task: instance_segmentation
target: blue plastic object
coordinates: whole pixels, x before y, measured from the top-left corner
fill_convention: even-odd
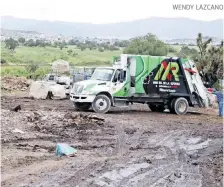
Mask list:
[[[67,155],[71,155],[77,152],[77,150],[67,144],[63,143],[58,143],[56,146],[56,155],[59,156]]]
[[[224,116],[223,112],[224,114],[223,101],[223,97],[224,93],[220,91],[215,92],[214,93],[216,96],[218,101],[219,109],[219,116],[223,117]]]

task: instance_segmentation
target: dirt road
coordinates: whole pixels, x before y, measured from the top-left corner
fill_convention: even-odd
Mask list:
[[[32,100],[28,98],[6,97],[1,97],[2,107],[1,120],[2,126],[1,131],[2,135],[1,139],[2,145],[2,187],[11,186],[20,187],[31,186],[45,187],[57,186],[100,187],[129,186],[148,187],[173,186],[180,187],[184,186],[195,187],[203,186],[208,187],[223,186],[222,176],[224,175],[222,170],[223,166],[222,158],[223,154],[223,130],[222,121],[213,110],[202,110],[195,112],[191,112],[184,116],[179,116],[167,113],[153,113],[146,106],[138,105],[134,105],[129,108],[114,108],[110,113],[102,115],[97,114],[97,116],[105,119],[104,124],[91,123],[87,121],[72,121],[65,116],[72,114],[78,114],[78,111],[74,111],[72,103],[68,100],[56,101],[50,100],[42,101]],[[56,143],[63,142],[75,147],[78,151],[75,157],[56,157],[55,154]],[[22,110],[18,112],[8,110],[20,103]],[[93,114],[89,111],[88,115]]]

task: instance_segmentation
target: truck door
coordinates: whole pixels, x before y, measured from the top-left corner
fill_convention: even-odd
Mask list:
[[[112,90],[113,96],[121,97],[123,96],[127,96],[129,95],[130,83],[130,79],[128,77],[129,71],[125,70],[117,69],[112,80]]]

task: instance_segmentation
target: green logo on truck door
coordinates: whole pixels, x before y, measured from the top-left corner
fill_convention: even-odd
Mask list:
[[[171,81],[172,80],[172,76],[173,76],[175,81],[179,81],[179,75],[178,77],[179,70],[179,66],[176,62],[172,62],[166,63],[168,62],[164,61],[161,64],[161,65],[158,71],[157,72],[156,77],[155,75],[154,80],[159,80],[163,81],[167,80]]]

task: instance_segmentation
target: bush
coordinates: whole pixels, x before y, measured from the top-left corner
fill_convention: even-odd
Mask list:
[[[27,78],[31,78],[35,80],[40,79],[42,79],[50,70],[50,68],[45,68],[47,67],[43,68],[39,68],[34,72],[28,75]]]
[[[29,64],[25,66],[25,68],[27,71],[27,72],[31,73],[35,72],[38,68],[39,67],[37,63],[31,62],[29,63],[27,63]]]
[[[100,52],[104,52],[104,49],[102,48],[98,48],[99,53]]]
[[[71,55],[72,51],[73,53],[72,49],[68,49],[70,50],[67,50],[68,55]]]
[[[83,51],[87,48],[84,46],[79,47],[81,48],[81,51]]]
[[[6,64],[8,62],[6,60],[1,58],[1,64]]]
[[[168,51],[169,53],[173,53],[177,52],[173,46],[169,46]]]
[[[67,55],[62,55],[61,54],[60,59],[67,61],[69,58]]]
[[[78,55],[79,54],[75,52],[71,55],[74,57]]]
[[[221,91],[224,89],[224,88],[219,82],[218,80],[217,82],[215,82],[213,86],[216,90]]]

